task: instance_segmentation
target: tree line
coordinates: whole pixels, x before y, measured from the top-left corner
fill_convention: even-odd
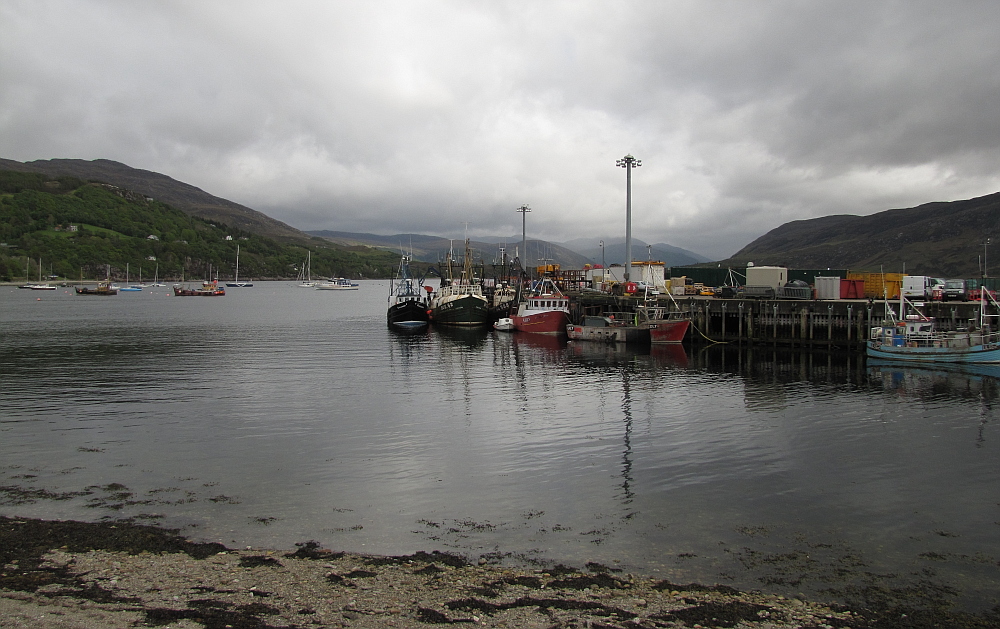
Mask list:
[[[161,280],[174,281],[218,276],[225,279],[235,275],[236,253],[239,245],[239,275],[244,278],[271,279],[293,279],[301,273],[307,257],[307,246],[280,242],[219,223],[192,216],[130,190],[95,181],[85,181],[72,177],[53,177],[38,173],[0,171],[0,282],[51,275],[72,279],[124,278],[127,267],[135,278],[141,266],[144,278],[152,278],[155,268]],[[391,277],[398,263],[398,254],[366,247],[344,247],[316,239],[310,258],[313,277],[338,276],[353,278]]]

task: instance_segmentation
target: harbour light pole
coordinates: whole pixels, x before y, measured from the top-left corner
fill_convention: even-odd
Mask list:
[[[990,238],[986,238],[983,244],[984,248],[983,261],[982,278],[988,278],[987,269],[987,246],[992,243]]]
[[[526,239],[526,213],[531,212],[530,207],[526,203],[515,210],[522,214],[522,251],[520,255],[522,271],[526,273],[527,269],[524,262],[527,258]]]
[[[632,256],[631,253],[631,173],[632,167],[641,167],[641,160],[638,160],[630,154],[616,161],[616,166],[625,168],[627,172],[626,222],[626,263],[624,277],[626,283],[630,281]]]

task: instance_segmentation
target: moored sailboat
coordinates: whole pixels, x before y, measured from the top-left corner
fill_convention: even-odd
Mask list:
[[[240,247],[238,243],[237,248],[236,258],[235,275],[234,282],[230,282],[226,283],[226,287],[253,287],[253,284],[250,282],[239,282],[239,257]]]

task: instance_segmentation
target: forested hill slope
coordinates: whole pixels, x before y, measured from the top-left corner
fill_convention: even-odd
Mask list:
[[[157,271],[160,279],[171,281],[216,276],[226,279],[234,276],[238,246],[241,278],[296,278],[309,254],[305,246],[273,239],[218,222],[199,218],[125,188],[109,184],[86,182],[71,176],[52,177],[41,173],[0,170],[0,281],[17,281],[50,274],[69,279],[112,277],[123,279],[129,267],[135,277],[141,267],[148,279]],[[398,254],[366,247],[342,247],[316,238],[310,247],[313,277],[342,276],[354,278],[391,277],[399,261]]]
[[[121,163],[105,159],[92,160],[66,159],[37,160],[28,162],[0,159],[0,169],[42,173],[52,176],[71,176],[88,181],[100,181],[129,189],[155,199],[194,216],[218,222],[274,239],[306,243],[311,237],[284,223],[255,210],[231,201],[214,196],[194,186],[178,181],[160,173],[134,168]]]
[[[786,223],[755,240],[721,264],[740,267],[749,262],[759,265],[779,265],[794,268],[827,268],[895,272],[905,271],[910,274],[926,274],[942,276],[971,277],[980,275],[985,241],[989,238],[1000,245],[1000,193],[961,201],[928,203],[914,208],[888,210],[867,216],[837,215]],[[995,254],[996,268],[1000,273],[1000,248],[993,253],[986,247],[987,264]]]

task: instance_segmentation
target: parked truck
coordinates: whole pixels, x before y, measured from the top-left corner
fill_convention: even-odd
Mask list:
[[[909,298],[932,299],[935,290],[942,290],[945,284],[945,280],[928,276],[908,275],[903,277],[902,282],[902,291],[904,296]]]

